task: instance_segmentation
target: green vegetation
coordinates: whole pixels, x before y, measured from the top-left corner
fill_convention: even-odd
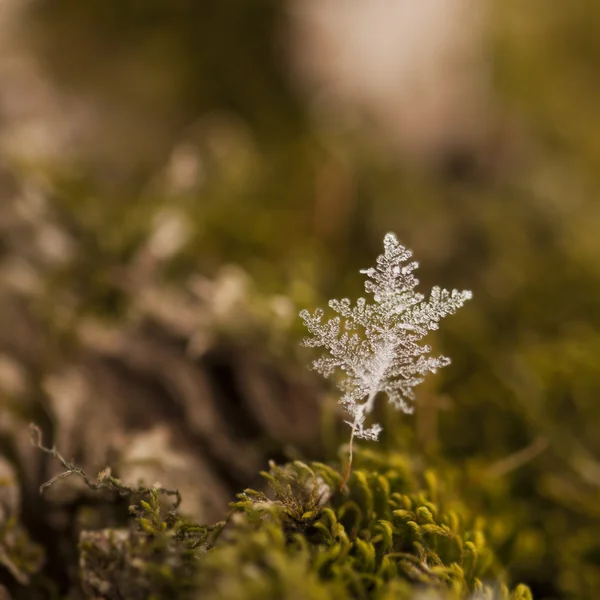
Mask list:
[[[460,600],[471,596],[499,600],[531,600],[531,591],[520,584],[511,593],[504,582],[503,570],[486,542],[487,526],[481,517],[470,514],[451,493],[440,488],[438,476],[431,470],[418,474],[413,465],[397,454],[363,453],[359,458],[363,466],[354,470],[342,491],[342,475],[325,464],[296,462],[280,467],[272,463],[270,471],[261,473],[270,486],[270,493],[247,489],[233,502],[227,520],[209,527],[196,524],[177,515],[178,501],[168,511],[160,502],[162,489],[128,489],[132,497],[144,497],[129,508],[132,520],[128,529],[105,529],[82,532],[79,543],[79,575],[84,596],[109,600],[147,598],[194,598],[229,599],[262,597],[275,599],[314,598],[434,598],[442,600]],[[64,473],[79,475],[94,489],[113,489],[122,494],[127,487],[109,475],[101,474],[96,484],[74,466],[67,463],[55,449],[45,449],[38,440],[38,447],[55,455],[67,469]]]

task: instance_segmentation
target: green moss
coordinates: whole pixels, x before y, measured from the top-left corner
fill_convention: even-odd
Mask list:
[[[510,593],[504,582],[501,569],[486,541],[486,531],[482,519],[446,510],[445,502],[434,498],[433,485],[419,488],[400,458],[395,456],[396,467],[382,472],[359,468],[350,475],[347,490],[339,491],[342,475],[320,463],[307,464],[296,462],[283,467],[272,466],[266,476],[272,491],[272,497],[254,490],[247,490],[238,496],[230,526],[216,545],[202,560],[200,571],[201,589],[214,598],[242,598],[250,582],[269,597],[290,598],[302,597],[413,598],[416,590],[435,592],[441,598],[465,598],[476,592],[483,598],[524,599],[531,597],[526,586],[519,586]],[[294,585],[288,588],[286,574],[289,567]]]
[[[129,508],[134,517],[131,529],[88,531],[82,532],[80,539],[80,574],[83,591],[89,597],[113,600],[124,598],[129,600],[144,599],[158,600],[163,598],[177,600],[192,597],[196,588],[197,556],[206,550],[211,528],[197,525],[179,517],[172,511],[166,512],[161,506],[159,489],[150,489],[146,499]]]
[[[466,509],[433,470],[422,473],[401,454],[358,450],[357,467],[343,486],[343,475],[329,465],[296,461],[283,466],[270,465],[269,471],[263,473],[271,492],[248,489],[238,495],[226,520],[210,526],[195,523],[179,514],[180,493],[162,488],[129,487],[104,470],[94,482],[80,469],[65,460],[56,449],[43,446],[39,430],[32,428],[33,443],[45,452],[53,455],[67,470],[42,486],[42,490],[68,475],[77,475],[96,492],[108,489],[131,496],[129,529],[104,529],[82,532],[79,542],[81,590],[85,597],[105,600],[174,599],[201,598],[231,600],[246,598],[288,599],[355,598],[413,600],[417,592],[439,600],[459,600],[476,597],[497,600],[528,600],[532,597],[527,587],[521,585],[510,591],[502,568],[487,542],[488,529],[482,516]],[[165,506],[163,497],[176,496],[175,502]]]

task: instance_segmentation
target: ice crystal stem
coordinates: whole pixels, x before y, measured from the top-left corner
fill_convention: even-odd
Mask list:
[[[353,458],[353,445],[354,435],[356,427],[354,425],[351,430],[351,433],[349,441],[348,462],[346,470],[343,478],[339,486],[339,490],[342,491],[344,488],[348,480],[351,473],[351,470]]]
[[[348,463],[344,477],[338,489],[342,490],[348,481],[351,471],[353,456],[353,443],[356,429],[359,424],[359,422],[364,421],[365,415],[371,412],[377,392],[377,390],[371,393],[366,402],[362,405],[360,413],[355,416],[355,421],[352,423],[348,449]]]

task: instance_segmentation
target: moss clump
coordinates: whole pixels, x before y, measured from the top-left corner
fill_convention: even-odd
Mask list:
[[[196,587],[197,556],[206,550],[210,528],[199,526],[179,518],[172,510],[165,515],[159,500],[159,490],[151,489],[146,500],[130,508],[135,517],[130,529],[117,530],[83,531],[80,537],[80,572],[82,588],[87,597],[106,600],[118,600],[124,598],[131,600],[158,600],[162,598],[177,600],[191,597]]]
[[[436,598],[458,599],[472,597],[519,600],[532,598],[528,587],[521,585],[510,591],[504,582],[501,570],[485,540],[485,528],[480,519],[466,517],[445,508],[445,502],[434,502],[434,478],[425,476],[425,486],[420,491],[407,467],[397,458],[397,467],[380,472],[360,468],[353,472],[344,491],[338,491],[343,476],[324,464],[295,462],[284,467],[273,466],[266,476],[274,497],[249,489],[238,496],[231,525],[212,551],[202,559],[200,569],[200,589],[211,598],[249,598],[248,590],[266,598],[414,598],[417,592],[431,594]]]
[[[130,486],[113,476],[110,468],[104,469],[94,481],[81,469],[63,457],[55,446],[46,447],[43,443],[41,430],[32,424],[30,431],[32,444],[57,460],[64,470],[39,487],[41,493],[61,479],[72,476],[80,478],[87,487],[99,493],[108,492],[115,498],[126,496],[133,502],[128,509],[132,517],[129,528],[85,530],[79,535],[79,583],[69,597],[99,600],[158,600],[162,599],[181,600],[192,597],[196,587],[197,557],[208,549],[212,533],[219,530],[225,523],[219,523],[212,527],[199,525],[180,516],[177,511],[182,500],[179,491],[160,487]],[[173,498],[169,505],[165,505],[164,498]]]

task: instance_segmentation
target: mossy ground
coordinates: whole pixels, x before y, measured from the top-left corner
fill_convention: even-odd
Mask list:
[[[130,490],[137,503],[130,506],[130,528],[82,531],[79,541],[79,574],[69,596],[109,600],[150,598],[154,600],[208,598],[216,600],[353,598],[398,599],[433,598],[443,600],[487,599],[492,600],[531,600],[530,590],[522,584],[509,590],[505,572],[487,541],[488,529],[484,518],[461,507],[460,499],[444,490],[433,470],[417,474],[409,461],[400,455],[365,452],[343,487],[343,474],[322,463],[293,462],[279,467],[274,464],[263,475],[269,486],[266,492],[248,489],[238,495],[226,520],[211,526],[200,525],[181,517],[177,511],[178,502],[166,506],[160,488]],[[98,486],[122,491],[126,488],[118,479],[101,477]]]

